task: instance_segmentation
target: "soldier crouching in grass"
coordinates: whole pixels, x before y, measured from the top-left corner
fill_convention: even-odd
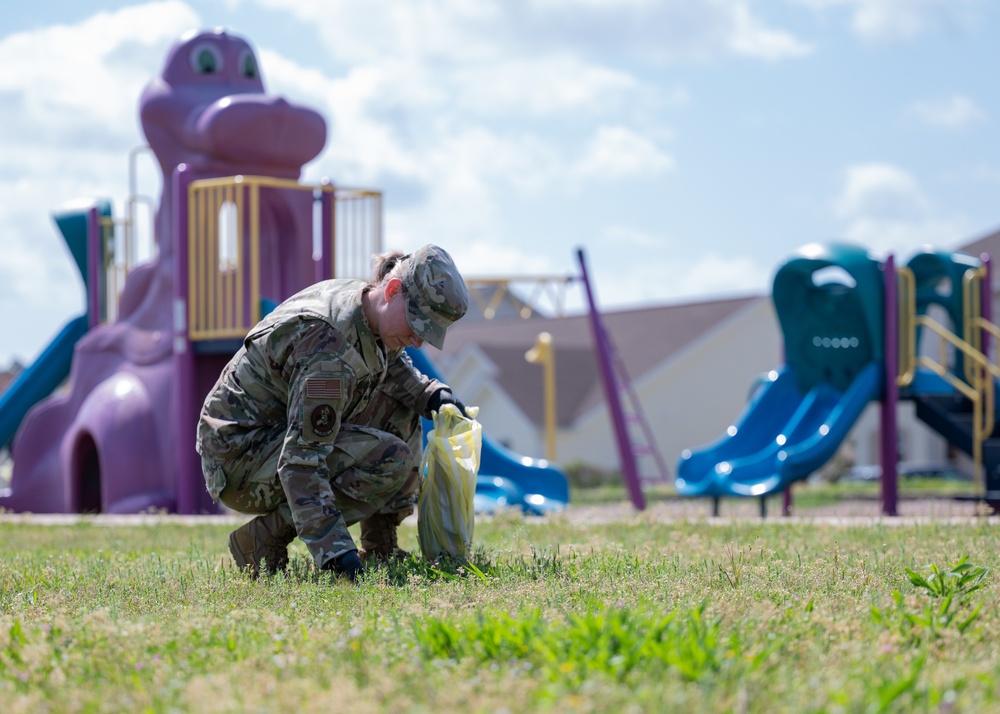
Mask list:
[[[421,444],[420,418],[450,403],[466,409],[446,385],[417,371],[402,349],[427,342],[441,349],[447,328],[468,309],[467,289],[451,257],[440,247],[428,245],[408,256],[396,251],[376,257],[373,281],[341,279],[319,282],[285,301],[251,330],[207,397],[199,420],[197,444],[209,493],[234,511],[259,515],[229,535],[229,547],[238,566],[258,575],[261,561],[269,574],[287,567],[289,545],[296,536],[303,540],[318,567],[356,580],[366,560],[405,555],[397,546],[397,527],[414,509],[421,481],[416,466]],[[362,552],[358,550],[347,526],[361,522]]]

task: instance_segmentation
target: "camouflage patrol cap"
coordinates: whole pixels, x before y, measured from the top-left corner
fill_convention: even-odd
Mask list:
[[[469,299],[465,284],[450,255],[442,248],[429,244],[411,254],[405,264],[402,280],[407,296],[407,321],[414,333],[426,342],[439,349],[443,349],[445,334],[448,327],[467,312]]]

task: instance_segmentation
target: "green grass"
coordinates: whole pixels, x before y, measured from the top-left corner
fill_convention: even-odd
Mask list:
[[[148,526],[101,526],[89,518],[69,527],[0,522],[0,708],[4,712],[284,712],[288,711],[415,712],[581,711],[810,712],[1000,712],[1000,622],[997,523],[842,526],[764,521],[662,523],[637,513],[615,524],[579,523],[566,516],[542,520],[506,515],[477,522],[474,565],[401,563],[371,573],[359,587],[327,580],[311,568],[303,548],[296,542],[290,574],[254,582],[234,570],[225,545],[230,524],[184,526],[167,520]],[[416,549],[416,528],[403,527],[403,546]]]

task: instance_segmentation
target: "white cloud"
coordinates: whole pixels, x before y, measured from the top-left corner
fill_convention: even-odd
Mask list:
[[[450,251],[465,271],[481,274],[521,274],[556,270],[542,252],[526,250],[510,241],[504,200],[510,189],[537,197],[547,191],[576,191],[590,183],[651,176],[673,167],[673,160],[650,137],[620,126],[599,126],[577,140],[562,135],[568,123],[584,117],[635,109],[623,99],[645,91],[632,76],[567,54],[548,54],[532,62],[516,53],[495,62],[460,63],[453,68],[407,61],[391,53],[358,65],[341,78],[331,79],[271,53],[261,53],[262,68],[270,90],[309,100],[327,116],[330,129],[327,150],[306,172],[307,179],[329,174],[342,183],[385,188],[385,234],[387,246],[411,250],[432,239]],[[408,204],[400,197],[409,191],[421,195],[417,205]],[[498,114],[513,118],[514,129],[498,120]],[[652,128],[657,136],[670,136],[664,128]],[[668,101],[682,102],[675,90]],[[582,122],[584,129],[594,123],[588,118]]]
[[[836,212],[841,218],[852,220],[864,217],[873,217],[883,219],[892,219],[922,215],[928,211],[929,203],[914,178],[904,170],[890,164],[869,163],[849,167],[845,173],[842,187],[835,204]]]
[[[625,73],[589,63],[579,57],[567,54],[535,58],[521,57],[489,63],[482,66],[461,66],[455,70],[454,81],[455,95],[468,107],[487,114],[497,112],[542,115],[571,110],[605,111],[610,103],[617,107],[628,97],[640,90],[641,84],[633,77]]]
[[[915,103],[911,109],[915,116],[923,122],[932,126],[951,128],[963,127],[984,120],[986,116],[985,112],[971,99],[963,95],[956,94],[944,99],[933,101],[923,101]]]
[[[590,60],[585,52],[556,43],[537,50],[524,46],[511,28],[501,29],[515,20],[507,14],[495,23],[485,21],[507,9],[501,5],[485,13],[471,12],[464,2],[384,2],[338,5],[298,3],[290,10],[315,27],[332,56],[352,66],[351,74],[365,74],[373,84],[369,102],[383,109],[432,109],[443,112],[446,118],[459,110],[495,119],[498,114],[514,116],[554,114],[560,112],[604,113],[638,101],[652,103],[654,90],[624,71]],[[387,19],[368,30],[368,24],[382,13]],[[677,104],[676,91],[661,101]],[[489,3],[472,4],[489,9]],[[272,0],[259,0],[264,6]]]
[[[640,250],[625,267],[614,272],[613,278],[603,277],[601,273],[596,274],[598,296],[602,305],[619,306],[649,302],[661,303],[703,298],[707,296],[754,294],[765,294],[769,291],[773,267],[760,264],[756,259],[743,255],[725,256],[711,251],[688,259],[676,255],[667,260],[660,259],[657,253],[643,254]]]
[[[661,248],[665,246],[667,242],[663,237],[654,235],[649,232],[626,226],[620,225],[614,225],[605,229],[603,237],[613,244],[626,244],[642,248]]]
[[[906,254],[924,245],[947,246],[954,245],[961,239],[969,235],[970,227],[963,221],[928,217],[928,218],[909,220],[885,220],[865,218],[859,218],[852,221],[846,226],[844,237],[849,241],[866,247],[878,253],[893,253]]]
[[[573,176],[584,179],[617,180],[629,178],[654,175],[672,169],[674,165],[673,157],[659,149],[653,141],[627,128],[619,126],[605,126],[599,128],[590,141],[582,157],[573,168]]]
[[[299,0],[291,4],[285,0],[244,0],[249,4],[254,4],[290,15],[316,29],[333,57],[355,64],[377,64],[388,58],[404,58],[410,62],[428,62],[444,60],[474,61],[499,56],[502,34],[495,31],[503,19],[504,4],[495,1],[471,0],[415,0],[411,2],[398,2],[394,0],[369,0],[364,3],[323,0]]]
[[[507,10],[502,4],[483,15],[459,2],[440,2],[381,4],[391,16],[365,39],[364,48],[353,48],[352,40],[366,21],[359,15],[379,14],[369,7],[303,3],[291,11],[317,26],[332,54],[352,60],[352,68],[344,77],[334,80],[270,53],[262,53],[262,68],[270,90],[320,101],[330,128],[327,150],[306,174],[329,173],[343,182],[364,184],[402,182],[411,194],[437,192],[463,204],[471,200],[486,204],[500,185],[534,193],[572,177],[574,188],[587,181],[606,181],[653,174],[673,165],[672,159],[649,138],[620,127],[590,128],[600,119],[633,114],[637,109],[685,103],[686,93],[675,88],[660,95],[630,74],[558,48],[540,54],[528,52],[491,27],[478,27],[481,20]],[[457,33],[465,39],[446,50],[452,55],[445,62],[435,44]],[[647,131],[662,135],[666,130],[646,122]],[[487,33],[490,37],[470,40],[469,33]],[[423,23],[436,23],[435,30],[422,31]],[[485,44],[498,51],[482,51]]]
[[[732,14],[731,18],[732,24],[729,46],[733,53],[766,60],[773,61],[799,57],[811,54],[812,47],[787,32],[769,28],[758,18],[751,14],[749,5],[741,3],[733,3],[731,8]]]
[[[914,177],[901,168],[889,164],[872,163],[852,166],[846,170],[840,192],[834,203],[835,212],[844,222],[843,234],[846,239],[879,252],[909,251],[925,244],[951,245],[970,231],[963,220],[939,216]]]
[[[182,32],[198,22],[198,16],[183,2],[168,0],[162,2],[130,7],[116,12],[102,12],[76,26],[54,25],[37,31],[11,34],[0,41],[0,66],[18,69],[0,73],[0,91],[12,94],[20,105],[17,118],[21,120],[20,126],[59,132],[56,136],[48,135],[48,141],[61,141],[90,131],[99,136],[106,133],[105,127],[134,117],[136,96],[149,77],[148,67],[155,58],[162,58],[163,48]],[[4,124],[14,117],[4,111]],[[69,113],[75,118],[73,122],[64,121]]]
[[[779,60],[799,57],[812,53],[812,47],[787,31],[772,28],[751,11],[752,3],[745,0],[623,0],[534,0],[528,4],[536,10],[531,18],[548,34],[580,46],[596,42],[631,55],[667,62],[702,59],[731,54],[766,60]]]
[[[983,0],[796,0],[800,3],[819,8],[838,6],[848,8],[851,12],[851,25],[856,34],[868,40],[877,41],[888,41],[912,38],[932,30],[949,30],[972,27],[978,10],[984,4]]]
[[[498,243],[507,240],[502,193],[509,187],[535,196],[545,191],[578,192],[596,183],[604,187],[625,180],[656,177],[674,168],[674,158],[662,145],[670,130],[645,118],[687,103],[687,91],[649,86],[628,70],[634,64],[608,61],[617,56],[668,61],[734,54],[772,59],[801,54],[809,50],[790,35],[767,26],[742,0],[732,0],[607,3],[597,2],[422,0],[406,3],[375,0],[371,3],[300,2],[290,7],[275,0],[244,0],[293,14],[316,30],[332,57],[352,67],[342,79],[315,78],[305,87],[323,96],[331,130],[327,150],[308,174],[327,173],[349,183],[386,187],[387,242],[408,249],[426,240],[491,233]],[[406,195],[419,196],[419,209],[396,202]],[[273,58],[265,57],[265,77],[276,78]],[[288,62],[281,74],[293,75],[298,70]]]
[[[463,242],[449,251],[463,275],[474,277],[542,275],[556,274],[560,266],[554,266],[546,256],[537,252],[528,253],[511,246],[498,245],[494,242],[477,239],[469,242]]]
[[[121,215],[128,188],[129,150],[143,142],[137,120],[137,100],[142,88],[162,64],[168,45],[201,20],[185,2],[167,0],[97,14],[75,25],[63,24],[0,36],[0,95],[0,135],[9,139],[0,158],[0,225],[4,225],[0,312],[9,317],[0,344],[0,362],[14,355],[31,360],[68,320],[84,310],[82,281],[65,245],[49,215],[69,201],[86,195],[112,199],[116,214]],[[158,181],[148,181],[148,163],[139,162],[140,191],[158,193]]]
[[[608,53],[667,62],[732,54],[773,61],[810,54],[812,48],[789,31],[772,28],[752,12],[753,3],[748,0],[465,0],[413,0],[403,3],[388,0],[370,0],[364,3],[305,0],[290,4],[285,0],[244,0],[294,15],[318,28],[333,56],[348,62],[376,62],[385,57],[402,56],[415,63],[448,60],[469,63],[493,61],[516,50],[533,58],[568,51],[579,54],[597,47]]]
[[[763,266],[754,259],[746,256],[725,256],[711,252],[687,264],[674,267],[675,277],[675,286],[673,290],[679,295],[706,295],[733,294],[768,291],[770,279],[773,272],[773,266]]]
[[[307,73],[315,76],[301,87],[301,101],[321,112],[327,120],[328,134],[326,149],[308,173],[313,174],[320,170],[344,183],[370,183],[386,173],[425,180],[429,178],[427,167],[420,163],[415,143],[411,144],[405,134],[398,131],[388,122],[373,115],[373,109],[389,89],[386,69],[361,66],[340,79],[331,79],[314,72]],[[285,59],[277,65],[279,73],[268,90],[282,95],[288,86],[295,83],[300,68]]]

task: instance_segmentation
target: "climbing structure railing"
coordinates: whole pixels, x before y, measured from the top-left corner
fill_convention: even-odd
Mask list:
[[[315,280],[333,277],[368,277],[372,255],[382,251],[381,193],[371,190],[335,187],[328,183],[310,185],[271,177],[236,176],[192,181],[188,189],[188,321],[190,338],[194,341],[243,337],[260,319],[264,311],[260,286],[261,262],[260,206],[263,191],[278,190],[309,193],[318,207],[314,246]]]
[[[912,270],[904,267],[896,271],[899,290],[899,360],[896,382],[899,387],[909,386],[914,380],[917,370],[922,367],[936,374],[972,404],[972,436],[974,469],[977,479],[982,477],[983,444],[992,433],[995,425],[995,381],[1000,378],[1000,369],[978,347],[984,344],[982,330],[988,330],[995,335],[1000,334],[1000,329],[980,316],[981,295],[978,286],[985,271],[967,270],[963,281],[964,339],[927,315],[917,314],[915,280]],[[938,351],[918,350],[917,337],[920,327],[927,334],[937,336]],[[956,354],[962,354],[963,375],[955,374]]]

